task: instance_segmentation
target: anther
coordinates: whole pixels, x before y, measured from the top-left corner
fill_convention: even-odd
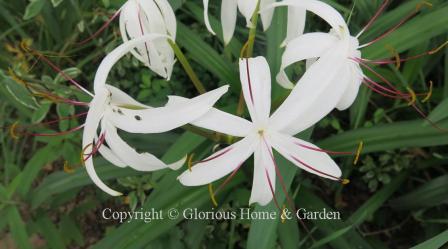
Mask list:
[[[406,87],[406,88],[410,94],[411,98],[408,104],[408,106],[410,106],[414,105],[417,99],[416,96],[415,92],[410,87]]]
[[[17,121],[15,122],[10,126],[9,131],[10,136],[15,140],[19,139],[19,135],[18,137],[15,131],[19,123],[19,121]]]
[[[363,141],[360,141],[357,149],[355,157],[353,163],[355,166],[358,163],[361,153],[363,149],[363,145],[364,145]]]
[[[64,172],[69,174],[74,173],[74,169],[69,165],[68,161],[65,161],[64,164],[63,168]]]
[[[208,188],[210,197],[212,202],[215,207],[219,206],[218,205],[217,201],[216,201],[213,189],[213,187],[212,183],[209,183]]]
[[[428,101],[432,96],[433,90],[433,82],[431,81],[429,81],[429,90],[426,96],[422,101],[424,103]]]
[[[190,154],[187,161],[187,165],[190,172],[192,172],[193,158],[195,154],[193,153],[191,154]]]
[[[346,185],[350,183],[350,180],[348,179],[342,179],[341,182],[343,185]]]

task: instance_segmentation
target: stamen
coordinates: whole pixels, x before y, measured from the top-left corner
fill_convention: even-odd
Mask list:
[[[240,169],[243,164],[244,163],[240,163],[237,168],[232,171],[232,172],[224,181],[216,190],[214,193],[216,195],[221,189],[225,187],[236,174],[239,169]]]
[[[290,155],[293,159],[307,168],[313,171],[323,175],[331,178],[338,181],[342,182],[343,180],[341,178],[337,177],[334,176],[321,171],[317,169],[302,161],[294,156]]]
[[[191,173],[192,171],[192,162],[194,155],[194,153],[193,153],[188,157],[187,164],[188,168]]]
[[[399,70],[401,65],[401,61],[400,56],[396,49],[390,45],[386,45],[386,48],[392,53],[395,58],[396,69]]]
[[[64,161],[64,165],[63,168],[64,172],[70,174],[74,173],[74,168],[69,165],[68,161]]]
[[[344,179],[340,182],[344,185],[346,185],[350,183],[350,180],[348,179]]]
[[[421,3],[417,4],[416,9],[416,10],[407,16],[403,19],[396,25],[391,28],[381,35],[373,40],[365,44],[358,47],[359,49],[362,48],[369,46],[383,39],[389,35],[396,30],[413,17],[420,12],[421,8],[425,6],[431,7],[433,5],[428,4],[428,2],[424,1]]]
[[[84,127],[84,123],[83,125],[78,126],[74,128],[70,129],[66,131],[54,133],[38,133],[34,134],[30,133],[23,133],[26,135],[38,137],[47,137],[60,136],[72,133],[81,129]]]
[[[406,88],[409,92],[411,96],[408,106],[414,105],[417,99],[414,90],[409,87],[406,87]]]
[[[18,140],[19,139],[19,135],[18,137],[15,131],[19,123],[19,121],[17,121],[12,124],[9,130],[10,137],[11,136],[14,140]]]
[[[357,165],[358,162],[363,149],[363,146],[364,144],[362,140],[359,143],[358,148],[357,148],[355,157],[353,163],[355,165]]]
[[[82,41],[77,43],[77,45],[83,45],[97,37],[100,34],[111,24],[111,22],[115,20],[115,18],[119,16],[121,12],[121,8],[120,10],[116,11],[96,32],[86,39]]]
[[[448,45],[448,41],[436,48],[420,54],[415,55],[405,58],[400,58],[400,62],[405,62],[423,57],[423,56],[432,55],[438,52]],[[360,59],[361,61],[373,64],[382,65],[387,64],[396,63],[396,60],[381,59],[375,60]]]
[[[402,95],[397,93],[393,93],[396,95],[393,95],[386,93],[376,88],[378,88],[382,89],[383,87],[377,83],[367,78],[364,78],[363,82],[368,88],[377,93],[383,96],[395,99],[407,99],[407,96]],[[384,90],[387,91],[389,90]]]
[[[225,149],[220,153],[216,154],[218,155],[212,156],[210,157],[200,161],[194,164],[201,163],[202,163],[210,161],[220,157],[227,153],[234,148],[230,146],[229,147]]]
[[[355,153],[351,152],[342,152],[326,150],[318,148],[316,148],[309,146],[296,142],[293,142],[297,145],[304,148],[315,151],[320,152],[321,152],[329,154],[340,155],[351,155]]]
[[[359,38],[365,31],[369,29],[372,25],[383,12],[388,4],[388,0],[384,0],[380,7],[374,15],[369,21],[366,25],[356,36],[356,38]]]
[[[432,96],[433,90],[433,83],[430,79],[429,84],[429,90],[426,96],[422,101],[422,103],[424,103],[428,101]]]
[[[216,201],[213,189],[213,187],[212,183],[209,183],[208,186],[209,194],[212,202],[215,207],[219,206],[218,205],[217,201]]]
[[[61,69],[52,62],[47,58],[40,52],[29,47],[25,44],[21,46],[23,50],[37,57],[42,60],[48,65],[55,71],[59,73],[63,77],[77,88],[80,90],[93,97],[94,95],[87,90],[72,78],[69,76]]]

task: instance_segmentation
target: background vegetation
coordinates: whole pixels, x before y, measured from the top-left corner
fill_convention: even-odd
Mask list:
[[[448,133],[439,131],[426,123],[406,102],[387,99],[363,87],[356,102],[349,111],[334,113],[320,122],[313,130],[302,134],[326,149],[352,151],[362,140],[365,145],[360,162],[354,167],[352,158],[337,158],[338,163],[352,183],[344,186],[303,173],[277,154],[278,161],[296,206],[312,210],[339,210],[343,220],[314,220],[305,222],[307,229],[295,220],[283,223],[279,220],[258,221],[236,220],[229,221],[163,220],[146,224],[141,221],[121,224],[101,218],[101,209],[110,207],[116,210],[185,208],[189,207],[209,210],[213,207],[206,186],[191,188],[181,186],[175,179],[179,172],[166,171],[144,174],[133,170],[114,167],[99,157],[96,161],[97,173],[111,185],[128,193],[126,198],[111,198],[95,188],[79,161],[81,136],[79,132],[50,138],[24,136],[14,139],[8,131],[12,123],[33,132],[63,131],[83,123],[83,118],[63,121],[55,125],[34,125],[46,121],[83,112],[82,108],[75,108],[30,94],[23,82],[46,88],[62,96],[89,100],[70,87],[62,76],[19,46],[23,42],[45,54],[48,58],[89,89],[97,67],[105,54],[121,43],[116,21],[97,38],[83,45],[77,43],[96,31],[124,2],[119,0],[86,1],[74,0],[0,0],[0,125],[3,129],[0,134],[0,248],[299,248],[426,248],[440,248],[448,239],[448,174]],[[213,37],[205,29],[202,17],[202,1],[171,0],[178,18],[178,42],[192,63],[195,70],[209,90],[224,84],[231,84],[231,91],[218,106],[234,113],[240,90],[236,60],[242,45],[248,37],[241,18],[236,38],[224,49],[219,37]],[[417,104],[442,127],[448,128],[448,48],[438,53],[405,63],[400,69],[386,66],[377,69],[401,89],[409,86],[417,92],[428,92],[428,80],[434,81],[433,95],[429,102]],[[448,21],[448,1],[434,0],[432,8],[427,8],[387,38],[362,51],[366,58],[382,58],[392,56],[385,46],[390,45],[405,56],[429,50],[447,41]],[[168,95],[195,96],[195,91],[179,64],[175,66],[174,74],[170,82],[159,79],[129,55],[119,63],[109,77],[109,82],[125,90],[140,101],[154,105],[162,104]],[[140,136],[124,134],[127,140],[141,150],[150,151],[170,162],[188,153],[194,153],[198,159],[210,153],[216,144],[211,140],[180,128],[170,133]],[[254,54],[267,56],[274,76],[279,67],[282,50],[278,47],[285,35],[287,11],[278,8],[272,27],[265,33],[258,31]],[[246,207],[249,199],[253,161],[249,160],[226,189],[217,196],[219,208],[225,210]],[[349,18],[353,34],[368,21],[380,4],[380,0],[336,1],[326,0]],[[361,39],[364,43],[378,36],[414,10],[418,0],[393,1],[387,11]],[[318,18],[310,18],[306,30],[328,29]],[[274,99],[280,101],[287,93],[274,84]],[[253,206],[254,211],[277,211],[273,203],[265,207]],[[211,13],[218,17],[220,1],[212,1]],[[299,63],[294,70],[299,74],[304,67]],[[284,195],[279,191],[276,197],[283,203]],[[212,23],[218,30],[219,22],[212,17]]]

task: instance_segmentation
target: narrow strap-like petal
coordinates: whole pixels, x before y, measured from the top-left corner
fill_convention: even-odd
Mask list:
[[[130,167],[136,170],[145,172],[158,170],[167,168],[168,166],[163,162],[153,155],[149,153],[139,153],[133,148],[128,145],[118,134],[116,128],[111,125],[106,123],[106,121],[103,121],[103,125],[105,126],[106,135],[106,141],[108,145],[112,151],[119,159]]]
[[[224,86],[201,95],[177,105],[172,105],[149,109],[137,110],[122,108],[108,110],[106,117],[114,126],[122,130],[133,133],[157,133],[169,131],[173,129],[178,128],[197,119],[208,112],[223,94],[227,92],[229,86]]]
[[[209,4],[209,0],[203,0],[203,6],[204,10],[203,12],[204,20],[206,27],[211,34],[215,35],[215,33],[212,28],[210,24],[209,17],[208,18],[209,13],[208,12]],[[224,3],[225,0],[223,0]]]
[[[272,9],[264,12],[260,13],[261,20],[262,22],[264,32],[265,31],[270,27],[274,13],[274,9]],[[274,0],[260,0],[260,9],[263,9],[268,6],[274,3],[276,1]]]
[[[282,62],[280,70],[277,76],[277,82],[282,86],[286,88],[292,89],[294,85],[288,78],[286,74],[285,69],[289,66],[297,62],[313,58],[317,58],[321,56],[338,42],[338,38],[333,35],[326,33],[314,32],[316,33],[308,33],[300,36],[290,41],[287,46],[282,56]]]
[[[165,39],[170,38],[165,35],[153,34],[149,34],[144,36],[134,39],[124,43],[115,49],[104,58],[99,67],[96,73],[94,81],[94,90],[95,92],[103,88],[106,83],[107,77],[112,67],[126,54],[138,45],[140,45],[145,42],[152,41],[158,39]]]
[[[169,35],[175,40],[176,37],[177,25],[175,13],[170,4],[167,0],[154,0],[160,10],[162,14],[165,25]]]
[[[244,137],[248,135],[253,129],[252,123],[240,117],[219,110],[215,108],[211,108],[207,113],[201,116],[197,119],[192,121],[191,124],[199,127],[233,136]],[[189,99],[177,96],[169,96],[169,101],[166,106],[173,105],[178,105]]]
[[[236,143],[233,144],[215,153],[194,165],[191,170],[187,170],[178,177],[179,181],[184,185],[189,186],[197,186],[207,184],[222,178],[236,169],[243,163],[253,154],[257,141],[253,136],[249,136]]]
[[[153,107],[146,105],[145,105],[137,101],[127,94],[118,88],[115,87],[111,85],[106,85],[106,87],[110,92],[111,104],[115,106],[132,106],[149,109]]]
[[[348,67],[349,72],[347,77],[348,83],[347,87],[344,93],[341,97],[336,107],[339,110],[345,110],[351,106],[354,102],[355,101],[359,91],[360,86],[363,80],[363,76],[362,73],[359,68],[359,65],[358,65],[353,64]]]
[[[91,102],[89,111],[86,118],[83,135],[82,144],[84,149],[83,152],[84,154],[88,154],[92,153],[94,147],[93,145],[94,139],[96,135],[98,126],[103,114],[106,99],[108,94],[107,90],[103,88],[103,91],[97,90],[95,97]],[[93,156],[88,156],[84,163],[87,172],[90,177],[97,187],[98,186],[101,190],[113,196],[118,196],[122,194],[114,190],[107,186],[98,176],[94,168],[93,161]]]
[[[246,20],[247,27],[251,27],[253,26],[253,22],[252,24],[251,19],[254,14],[259,0],[237,0],[238,8]]]
[[[245,101],[253,122],[265,126],[270,114],[271,100],[271,75],[269,66],[265,58],[260,56],[261,57],[240,59],[239,67],[240,71],[240,78]]]
[[[251,194],[249,202],[249,205],[256,202],[263,206],[268,204],[272,200],[273,196],[272,192],[276,193],[275,192],[276,173],[275,168],[275,163],[271,157],[272,153],[272,148],[266,143],[261,139],[254,153],[254,167],[253,180]]]
[[[262,11],[267,11],[270,7],[285,6],[290,6],[300,8],[314,13],[319,16],[323,19],[335,30],[340,34],[349,35],[348,27],[344,19],[339,12],[329,5],[321,1],[315,0],[282,0],[284,1],[277,2],[262,10]]]
[[[327,115],[330,111],[334,109],[346,89],[349,82],[348,77],[349,71],[347,70],[348,66],[345,52],[347,44],[341,42],[340,44],[325,54],[307,70],[286,99],[279,108],[275,111],[270,120],[270,125],[276,129],[282,131],[287,134],[294,135],[310,127]]]
[[[305,26],[306,20],[306,9],[290,6],[289,5],[288,9],[287,34],[285,40],[283,41],[281,45],[282,47],[287,45],[291,40],[303,34]]]
[[[277,133],[271,135],[270,139],[272,147],[276,150],[284,157],[302,169],[306,171],[328,179],[339,181],[342,173],[340,169],[328,154],[320,151],[318,147],[310,143],[294,137]],[[310,149],[308,148],[314,148],[317,150]]]
[[[237,0],[222,0],[221,9],[221,21],[223,32],[223,36],[224,44],[227,45],[231,40],[233,36],[235,30],[237,18]]]

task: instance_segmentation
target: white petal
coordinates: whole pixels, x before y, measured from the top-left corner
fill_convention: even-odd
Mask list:
[[[134,106],[142,108],[153,108],[150,106],[148,106],[141,103],[137,101],[121,90],[111,85],[106,85],[106,88],[110,91],[111,97],[111,103],[112,105],[121,106]]]
[[[114,154],[123,162],[130,167],[136,170],[145,172],[158,170],[167,168],[168,166],[163,162],[153,155],[149,153],[139,153],[120,138],[115,127],[103,121],[103,125],[105,126],[105,134],[106,141],[108,145],[111,149]]]
[[[122,130],[133,133],[156,133],[165,132],[177,128],[197,119],[209,111],[222,95],[227,92],[229,86],[224,86],[196,97],[180,104],[167,106],[156,108],[140,110],[136,110],[120,108],[114,111],[109,109],[106,114],[106,118],[116,127]]]
[[[211,108],[207,113],[197,119],[192,121],[191,124],[196,126],[217,132],[227,134],[232,136],[243,137],[247,136],[253,129],[252,123],[240,117],[219,110],[215,108]],[[167,106],[172,105],[177,105],[189,99],[177,96],[169,96],[169,101]]]
[[[264,12],[260,13],[261,19],[263,26],[264,31],[265,31],[270,27],[274,13],[274,9],[272,9]],[[260,0],[260,9],[263,9],[268,6],[275,2],[275,0]]]
[[[222,0],[221,9],[221,20],[223,32],[223,36],[224,44],[227,45],[231,40],[233,36],[235,29],[237,18],[237,0]]]
[[[169,37],[165,35],[153,34],[150,34],[134,39],[124,43],[115,49],[104,58],[99,67],[96,73],[94,81],[94,88],[95,92],[103,88],[106,83],[107,77],[111,69],[119,59],[120,59],[126,54],[138,45],[141,45],[142,43],[152,41],[158,39],[166,39]]]
[[[300,36],[296,38],[289,42],[282,56],[282,62],[280,70],[277,76],[277,82],[282,86],[286,88],[292,89],[294,85],[288,78],[284,70],[289,66],[297,62],[307,59],[320,57],[328,50],[338,42],[338,39],[333,35],[326,33],[315,32],[317,33],[308,33]]]
[[[240,78],[245,101],[251,116],[253,122],[262,126],[266,125],[268,119],[270,114],[271,100],[271,75],[269,66],[265,58],[260,56],[260,57],[244,59],[240,59],[239,65],[240,71]]]
[[[122,168],[128,166],[120,160],[111,149],[104,144],[99,147],[98,152],[108,161],[116,166],[117,166]],[[99,142],[98,141],[98,137],[95,138],[95,143]]]
[[[346,89],[344,94],[341,97],[341,98],[336,106],[337,110],[344,110],[350,107],[354,102],[355,101],[359,91],[360,86],[363,80],[363,76],[359,74],[358,70],[352,68],[355,67],[360,67],[357,65],[352,65],[349,72],[350,76],[347,80],[349,80],[349,82]]]
[[[253,25],[251,21],[251,19],[254,14],[259,0],[238,0],[238,8],[242,14],[245,18],[246,19],[247,27],[252,27]]]
[[[308,148],[320,149],[318,147],[310,143],[294,137],[277,133],[271,135],[270,139],[272,147],[276,150],[284,157],[296,165],[304,170],[322,177],[334,180],[340,180],[342,172],[335,162],[331,158],[328,154]]]
[[[269,7],[290,6],[300,8],[314,13],[319,16],[327,22],[333,29],[337,30],[342,34],[349,35],[348,27],[344,19],[339,12],[329,5],[321,1],[313,0],[283,0],[283,1],[275,3]],[[268,7],[261,11],[266,11],[270,8]]]
[[[176,18],[174,11],[171,6],[169,2],[166,0],[154,0],[155,2],[158,6],[161,12],[164,19],[165,25],[169,35],[175,40],[177,27]]]
[[[108,92],[104,87],[102,91],[98,90],[96,95],[90,104],[89,112],[88,112],[85,123],[82,142],[83,148],[87,148],[83,151],[86,155],[92,152],[93,148],[92,144],[96,135],[98,126],[103,114],[106,99]],[[99,178],[95,171],[92,157],[90,157],[84,162],[86,170],[88,174],[92,180],[100,189],[109,194],[113,196],[118,196],[123,194],[114,190],[105,185],[103,181]]]
[[[275,194],[275,184],[276,180],[275,163],[273,160],[272,148],[263,141],[261,140],[257,148],[254,153],[254,168],[253,181],[249,205],[256,202],[263,206],[268,204],[272,200],[273,196],[273,191]]]
[[[211,26],[210,23],[208,15],[209,0],[203,0],[204,14],[204,19],[206,27],[210,33],[213,33],[211,34],[216,35]],[[223,0],[224,3],[225,0]]]
[[[253,154],[257,141],[253,136],[249,136],[236,143],[233,144],[217,152],[193,166],[191,171],[187,170],[178,177],[179,181],[184,185],[189,186],[197,186],[207,184],[223,177],[239,167],[243,163]]]
[[[341,42],[340,46],[335,46],[335,48],[330,50],[308,69],[296,85],[287,98],[271,117],[270,124],[277,129],[287,134],[293,135],[308,128],[313,125],[329,113],[334,108],[341,97],[348,83],[347,76],[347,60],[344,52],[344,48],[347,44]]]
[[[288,9],[287,33],[287,35],[285,39],[282,43],[282,47],[286,45],[293,39],[303,34],[305,26],[306,20],[306,10],[302,8],[299,8],[290,6]]]

